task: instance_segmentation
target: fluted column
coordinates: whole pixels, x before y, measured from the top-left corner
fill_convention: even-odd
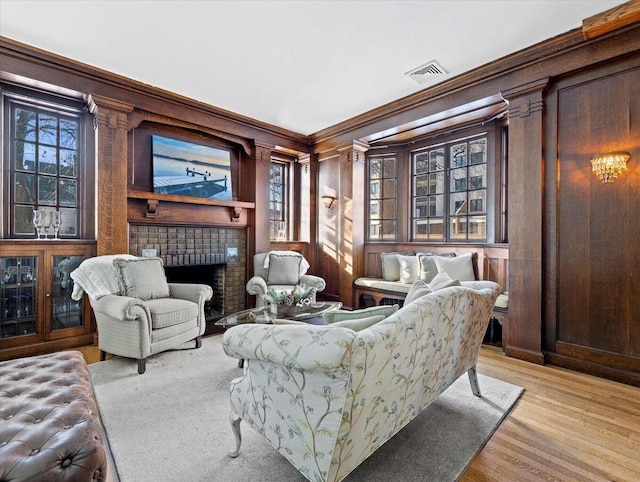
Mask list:
[[[87,102],[94,117],[94,126],[96,130],[97,178],[97,255],[128,253],[127,206],[127,190],[128,186],[127,177],[127,148],[128,114],[134,110],[132,105],[97,95],[93,94],[87,97]]]

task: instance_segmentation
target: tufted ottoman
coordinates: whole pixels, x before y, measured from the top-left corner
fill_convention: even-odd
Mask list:
[[[106,442],[87,366],[82,354],[76,351],[67,351],[46,355],[30,357],[0,362],[0,482],[29,481],[105,481],[107,470]]]

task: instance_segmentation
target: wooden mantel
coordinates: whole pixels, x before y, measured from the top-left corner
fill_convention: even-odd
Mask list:
[[[218,200],[176,195],[163,194],[137,190],[129,190],[127,196],[131,201],[136,199],[147,201],[143,216],[138,210],[129,209],[129,222],[143,221],[155,224],[155,221],[183,224],[211,224],[213,223],[195,212],[210,206],[214,206],[230,209],[230,216],[225,219],[216,218],[213,224],[246,224],[246,210],[255,209],[255,203],[251,202]],[[178,208],[182,204],[196,205],[192,211],[195,216],[184,216],[184,209]],[[170,211],[175,213],[166,216],[160,213],[160,202],[167,203],[171,207]]]

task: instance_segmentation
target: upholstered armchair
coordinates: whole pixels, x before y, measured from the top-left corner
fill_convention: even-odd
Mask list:
[[[160,258],[138,258],[128,255],[108,255],[87,259],[70,274],[75,283],[72,297],[78,301],[86,291],[95,314],[98,330],[98,342],[101,353],[101,360],[105,359],[106,353],[137,359],[139,374],[145,373],[147,358],[152,355],[176,347],[193,340],[197,349],[201,346],[201,339],[206,327],[204,311],[204,303],[212,297],[212,288],[203,284],[168,283]]]
[[[326,286],[325,280],[320,277],[306,274],[310,266],[307,260],[299,253],[292,251],[271,251],[266,253],[258,253],[254,255],[254,276],[246,283],[246,289],[249,294],[256,295],[256,306],[262,306],[266,304],[264,296],[270,288],[278,290],[292,290],[299,285],[315,288],[315,292],[323,291]],[[316,300],[314,292],[312,301]]]

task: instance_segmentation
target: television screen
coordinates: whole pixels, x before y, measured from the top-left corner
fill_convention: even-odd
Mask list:
[[[153,175],[153,189],[155,193],[188,196],[222,200],[232,200],[231,169],[231,151],[153,135],[152,139]]]

